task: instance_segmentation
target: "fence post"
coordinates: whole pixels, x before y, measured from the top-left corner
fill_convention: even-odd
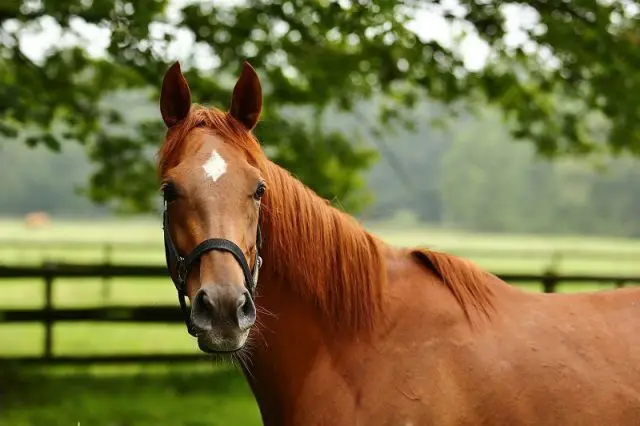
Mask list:
[[[557,278],[555,274],[551,272],[547,272],[542,280],[542,284],[544,293],[553,293],[556,291],[557,283],[558,283]]]
[[[44,358],[49,361],[53,356],[53,282],[54,278],[53,265],[49,263],[44,263],[44,285],[45,317],[44,321],[45,329],[44,354]]]

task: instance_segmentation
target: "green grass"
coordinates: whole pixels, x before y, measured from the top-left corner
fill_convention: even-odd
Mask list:
[[[260,418],[256,404],[241,374],[232,369],[213,366],[208,363],[200,363],[194,366],[141,366],[109,368],[104,367],[87,369],[73,368],[20,369],[12,368],[0,372],[0,426],[154,426],[158,425],[187,426],[260,425]]]
[[[161,242],[162,235],[161,218],[157,217],[157,221],[152,219],[119,219],[97,220],[62,220],[54,219],[50,226],[35,229],[27,227],[23,221],[15,219],[0,219],[0,233],[3,239],[25,239],[33,241],[83,241],[90,242],[99,241],[122,242]]]
[[[235,371],[200,363],[195,365],[74,368],[16,369],[10,368],[0,372],[0,426],[45,425],[118,425],[178,425],[259,424],[258,412],[243,378]],[[544,272],[552,263],[552,253],[557,250],[567,252],[578,250],[603,253],[586,257],[565,255],[554,266],[558,272],[590,274],[640,274],[640,241],[608,238],[563,237],[479,234],[443,231],[426,227],[399,227],[386,224],[372,224],[368,227],[391,244],[405,246],[426,246],[462,255],[495,273]],[[30,242],[26,245],[0,245],[0,264],[40,264],[45,260],[92,263],[105,261],[104,242],[112,247],[107,259],[114,263],[164,264],[160,220],[85,222],[54,221],[51,227],[33,230],[14,220],[0,220],[0,237]],[[73,323],[56,325],[54,329],[54,353],[62,355],[137,353],[197,353],[196,345],[182,325],[158,325]],[[54,304],[59,307],[155,304],[178,306],[174,286],[167,279],[59,279],[54,287]],[[43,328],[34,324],[0,325],[0,355],[36,355],[42,352]],[[43,285],[40,281],[18,280],[1,280],[0,308],[34,308],[43,306]],[[561,284],[559,291],[567,292],[603,289],[611,286],[594,284],[577,287]],[[538,282],[522,286],[531,291],[539,291]],[[88,245],[62,245],[66,241],[82,241]]]

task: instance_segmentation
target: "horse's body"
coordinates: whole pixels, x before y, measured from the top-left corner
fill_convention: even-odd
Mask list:
[[[277,317],[263,316],[246,374],[256,396],[266,425],[606,425],[640,425],[640,292],[637,288],[592,294],[556,295],[525,293],[467,263],[444,254],[391,248],[383,245],[386,280],[381,319],[369,338],[327,324],[328,319],[314,313],[313,307],[291,294],[292,283],[265,275],[258,303]],[[453,286],[477,288],[477,293],[469,292],[464,301],[469,312],[468,318],[446,282]],[[292,256],[292,263],[300,253],[279,251],[278,257],[265,253],[265,265],[282,261],[281,256]],[[474,303],[489,304],[486,316]],[[317,205],[318,215],[329,207]]]
[[[388,246],[320,198],[263,155],[256,140],[232,117],[216,110],[194,108],[179,121],[165,119],[173,128],[161,152],[161,176],[181,182],[191,206],[171,213],[189,225],[174,230],[180,250],[187,252],[210,233],[228,231],[201,231],[195,218],[206,217],[206,206],[219,210],[220,202],[206,204],[207,197],[184,183],[197,184],[195,159],[205,159],[212,149],[225,157],[250,158],[270,188],[262,203],[260,222],[264,233],[263,266],[260,274],[257,297],[258,323],[252,330],[243,368],[258,403],[265,425],[295,426],[332,425],[451,425],[640,425],[640,289],[626,289],[588,294],[558,295],[535,294],[518,290],[472,264],[452,256],[423,249],[411,250]],[[202,258],[186,290],[191,298],[220,269],[235,267],[218,253]],[[239,214],[210,213],[216,224],[239,219]],[[202,190],[214,191],[224,177]],[[250,254],[251,242],[238,243]],[[230,167],[242,165],[229,161]]]

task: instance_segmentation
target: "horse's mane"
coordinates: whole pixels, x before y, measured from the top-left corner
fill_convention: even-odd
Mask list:
[[[461,307],[467,319],[471,321],[470,307],[473,307],[475,312],[479,312],[489,316],[489,310],[492,306],[491,299],[492,294],[491,286],[487,285],[487,279],[494,276],[478,267],[473,263],[449,254],[437,252],[427,249],[416,249],[411,251],[411,255],[435,272],[445,285],[451,292]]]
[[[194,106],[187,118],[170,130],[159,154],[159,169],[161,176],[179,161],[182,142],[188,133],[196,127],[206,127],[217,133],[226,141],[234,145],[246,154],[250,162],[258,167],[264,173],[268,190],[263,198],[262,213],[262,225],[264,236],[263,250],[265,261],[260,277],[271,275],[276,281],[287,281],[295,292],[313,303],[323,314],[332,317],[329,323],[340,329],[371,329],[382,305],[382,292],[387,280],[386,266],[381,251],[381,243],[350,216],[333,207],[282,168],[267,160],[258,142],[242,125],[229,115],[218,110]]]
[[[277,193],[265,200],[269,218],[265,222],[269,251],[282,260],[274,263],[276,276],[285,276],[298,293],[313,300],[321,311],[331,316],[333,324],[338,328],[349,327],[359,329],[370,329],[381,307],[382,291],[387,280],[386,265],[382,255],[380,242],[350,216],[331,206],[298,180],[294,179],[283,169],[272,163],[267,169],[267,180]]]

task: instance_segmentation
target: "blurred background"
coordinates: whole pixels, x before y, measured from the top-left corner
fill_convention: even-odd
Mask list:
[[[165,273],[155,159],[164,131],[158,108],[158,93],[165,70],[179,59],[197,103],[225,108],[244,59],[258,70],[264,87],[264,114],[256,132],[270,158],[394,245],[423,245],[464,256],[529,291],[566,292],[615,288],[640,282],[640,103],[640,45],[639,2],[607,0],[560,2],[329,0],[1,0],[0,15],[0,425],[259,425],[258,410],[238,369],[201,358],[180,317],[175,290]]]

